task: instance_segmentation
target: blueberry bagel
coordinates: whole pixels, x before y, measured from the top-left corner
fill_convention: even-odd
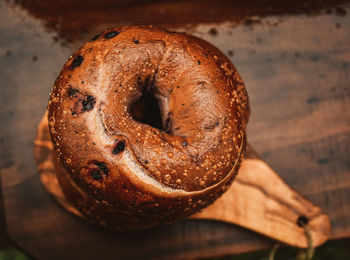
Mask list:
[[[249,113],[248,98],[242,81],[232,63],[217,49],[201,39],[182,33],[175,33],[149,26],[126,26],[106,30],[92,39],[73,54],[64,66],[54,85],[48,107],[48,117],[50,132],[55,151],[59,159],[56,165],[59,182],[66,196],[88,221],[119,229],[138,229],[173,221],[193,214],[212,203],[229,187],[237,172],[245,146],[246,135],[245,131]]]

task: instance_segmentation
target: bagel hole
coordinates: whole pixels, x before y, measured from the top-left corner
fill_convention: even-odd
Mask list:
[[[145,86],[143,89],[141,97],[137,100],[131,105],[130,110],[131,115],[134,120],[143,124],[146,124],[150,126],[158,129],[162,131],[166,131],[165,130],[162,125],[162,119],[160,107],[152,89]]]

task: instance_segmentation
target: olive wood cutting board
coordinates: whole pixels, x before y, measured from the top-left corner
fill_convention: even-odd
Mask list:
[[[314,246],[320,245],[327,240],[330,232],[330,222],[328,216],[318,207],[303,197],[286,184],[264,161],[260,159],[253,149],[248,145],[247,151],[238,174],[233,184],[222,197],[209,207],[191,217],[195,219],[208,219],[222,221],[238,225],[290,245],[298,247],[308,247],[308,242],[304,229],[298,225],[298,219],[307,220]],[[55,173],[53,161],[53,147],[50,139],[46,114],[40,122],[35,142],[35,157],[37,164],[37,168],[42,182],[46,188],[57,200],[63,207],[75,215],[83,218],[79,211],[72,206],[66,199],[60,187]]]

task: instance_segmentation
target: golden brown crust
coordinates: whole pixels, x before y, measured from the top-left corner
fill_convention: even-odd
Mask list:
[[[249,116],[248,98],[242,81],[232,64],[221,52],[207,42],[192,36],[180,33],[173,33],[148,26],[128,26],[106,30],[83,46],[67,61],[55,83],[49,103],[49,127],[55,150],[67,173],[58,174],[60,182],[65,193],[88,218],[95,222],[102,222],[117,228],[141,228],[160,223],[170,222],[192,214],[213,202],[231,183],[236,173],[244,149],[246,124]],[[131,113],[132,106],[141,96],[151,91],[157,100],[161,111],[163,130],[138,122]]]

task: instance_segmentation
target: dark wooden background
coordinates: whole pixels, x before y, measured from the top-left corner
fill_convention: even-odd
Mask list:
[[[116,233],[89,225],[61,209],[47,193],[41,184],[36,171],[33,152],[33,142],[38,124],[45,111],[49,91],[61,67],[72,52],[84,42],[108,26],[138,23],[159,25],[170,29],[192,33],[211,42],[228,55],[238,69],[246,84],[251,102],[252,114],[248,129],[249,141],[262,157],[288,184],[320,207],[330,216],[332,227],[331,238],[350,237],[350,19],[348,14],[350,5],[348,1],[295,1],[288,3],[273,1],[178,1],[119,1],[112,3],[102,0],[97,3],[59,0],[54,4],[49,1],[20,1],[20,5],[8,1],[0,2],[0,82],[1,86],[0,105],[0,164],[2,191],[8,236],[37,259],[94,259],[101,257],[136,259],[188,259],[213,257],[269,247],[274,241],[234,225],[212,221],[186,220],[170,226],[155,228],[147,231]]]

